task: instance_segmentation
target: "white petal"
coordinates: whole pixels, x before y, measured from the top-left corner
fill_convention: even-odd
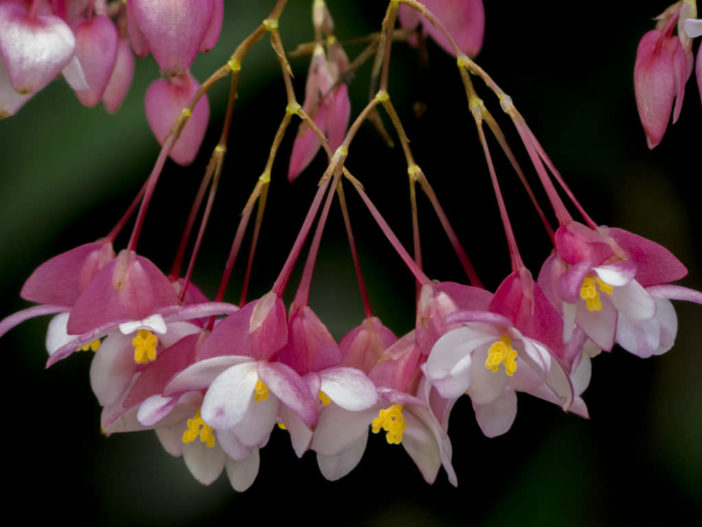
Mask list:
[[[684,25],[685,31],[690,38],[694,38],[702,36],[702,19],[686,19]]]
[[[88,90],[89,86],[87,82],[81,65],[77,57],[75,55],[64,68],[62,72],[64,78],[71,88],[75,91]]]
[[[610,351],[614,344],[617,319],[617,312],[606,294],[600,295],[602,307],[600,311],[590,311],[587,307],[585,301],[579,301],[576,305],[576,323],[580,328],[599,348]]]
[[[488,348],[486,344],[485,346],[473,353],[473,363],[470,369],[470,383],[467,392],[473,402],[480,404],[488,404],[499,396],[508,384],[509,378],[503,370],[501,365],[499,370],[495,372],[485,367],[485,362],[488,355]]]
[[[516,417],[517,409],[517,399],[516,394],[512,389],[507,389],[497,398],[487,404],[479,404],[473,403],[473,407],[476,415],[476,419],[484,435],[491,438],[504,434],[510,429]]]
[[[441,464],[441,455],[439,447],[434,436],[424,423],[407,410],[403,412],[406,427],[403,433],[402,444],[409,455],[418,467],[424,478],[430,484],[434,482]]]
[[[232,427],[232,431],[243,444],[250,447],[261,447],[265,445],[276,422],[279,405],[279,400],[274,394],[270,393],[267,399],[259,401],[253,401],[249,404],[248,409],[241,420]]]
[[[346,449],[335,455],[329,455],[317,454],[317,460],[320,471],[325,478],[330,481],[336,481],[347,474],[356,467],[362,458],[366,447],[368,435],[368,428],[366,427],[363,434],[355,441],[348,445]]]
[[[245,362],[230,367],[216,377],[212,382],[203,401],[201,413],[203,419],[207,424],[216,429],[226,429],[238,424],[245,416],[251,404],[253,404],[254,388],[258,380],[257,367],[256,362]]]
[[[254,449],[246,460],[238,461],[228,459],[225,466],[227,475],[232,486],[237,492],[243,492],[249,488],[256,479],[259,469],[260,462],[259,449]]]
[[[100,404],[104,406],[109,405],[116,401],[130,384],[136,372],[136,364],[134,360],[130,337],[115,332],[104,340],[93,358],[90,369],[90,380],[91,386]]]
[[[656,318],[645,320],[634,320],[620,312],[617,328],[616,342],[624,349],[642,358],[647,358],[654,354],[659,348],[661,332],[660,324]]]
[[[230,429],[222,430],[216,431],[216,441],[229,457],[236,461],[242,461],[249,457],[254,449],[246,446],[241,443],[234,432]]]
[[[67,323],[70,313],[66,312],[64,313],[60,313],[52,318],[49,324],[46,337],[46,348],[50,356],[56,351],[76,338],[75,334],[70,336],[67,332]]]
[[[289,433],[292,445],[296,455],[301,458],[310,445],[313,435],[313,431],[291,410],[282,404],[279,409],[280,419]]]
[[[174,377],[165,388],[164,395],[170,395],[190,391],[207,389],[218,376],[229,368],[238,364],[248,363],[256,365],[251,357],[239,356],[219,356],[197,362],[193,364]]]
[[[173,408],[177,403],[177,398],[163,397],[159,395],[153,395],[145,400],[140,406],[137,413],[137,420],[144,426],[152,426],[161,421]]]
[[[677,332],[677,316],[674,308],[671,302],[665,299],[656,299],[657,311],[657,318],[659,322],[661,331],[660,337],[659,348],[653,353],[657,355],[663,354],[672,348],[674,344]]]
[[[358,411],[363,410],[375,405],[378,399],[375,384],[361,371],[354,368],[339,367],[337,368],[330,368],[319,372],[321,379],[320,390],[324,392],[334,403],[341,407],[351,411]]]
[[[155,429],[156,435],[164,449],[171,455],[175,457],[180,457],[183,453],[183,446],[182,437],[185,429],[185,425],[181,423],[181,426],[172,425],[168,426],[160,426]]]
[[[205,485],[209,485],[217,479],[224,467],[226,456],[223,450],[216,445],[213,447],[209,447],[203,442],[197,440],[190,443],[183,444],[183,458],[187,467],[196,480]]]
[[[163,334],[167,333],[167,326],[165,321],[160,314],[155,314],[141,320],[130,321],[119,324],[119,331],[126,335],[129,335],[141,329],[145,329],[150,330],[156,333]]]
[[[310,448],[323,455],[334,456],[347,449],[362,436],[366,433],[369,425],[378,414],[378,407],[356,412],[352,412],[341,408],[333,404],[331,404],[321,411],[318,423],[316,427]]]

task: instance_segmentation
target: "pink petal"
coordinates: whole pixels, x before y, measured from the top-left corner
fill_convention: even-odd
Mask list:
[[[89,89],[75,91],[78,98],[82,104],[88,107],[94,107],[102,98],[115,66],[119,41],[117,31],[110,18],[105,15],[98,15],[80,23],[74,29],[76,44],[75,54],[80,63]]]
[[[308,306],[295,308],[288,322],[288,343],[278,352],[278,360],[289,366],[301,375],[305,374],[311,371],[319,371],[340,364],[341,360],[341,352],[328,330]]]
[[[400,392],[410,392],[410,385],[416,383],[421,372],[418,367],[423,356],[416,343],[416,333],[412,331],[398,340],[384,352],[377,365],[367,374],[377,387],[383,387]]]
[[[582,261],[572,266],[561,276],[556,285],[557,295],[564,301],[570,303],[576,303],[580,297],[580,292],[584,279],[589,273],[592,267],[590,261]]]
[[[158,79],[150,85],[145,96],[145,107],[148,122],[159,143],[163,144],[167,135],[183,110],[193,98],[200,85],[188,72],[169,79]],[[194,160],[204,138],[209,117],[209,103],[205,94],[195,106],[190,117],[184,127],[179,138],[172,148],[169,155],[177,164],[186,165]]]
[[[101,242],[95,242],[82,245],[54,257],[40,265],[25,282],[20,293],[21,297],[32,302],[70,306],[74,304],[82,292],[105,265],[115,257],[111,243]]]
[[[143,426],[153,426],[161,422],[167,416],[168,416],[178,403],[178,398],[164,397],[157,394],[149,397],[139,406],[136,416],[139,423]],[[182,428],[181,430],[181,439],[182,437]]]
[[[149,44],[141,30],[137,21],[133,1],[128,1],[126,4],[126,12],[128,28],[128,35],[133,50],[136,55],[141,58],[146,57],[150,51]]]
[[[659,321],[655,318],[643,320],[635,320],[620,313],[617,326],[616,342],[623,348],[633,354],[643,358],[647,358],[653,355],[659,349],[661,334],[661,329]]]
[[[67,306],[60,306],[45,304],[42,305],[34,306],[17,312],[1,320],[0,321],[0,338],[7,332],[23,322],[31,318],[65,312],[67,310]]]
[[[250,456],[252,451],[258,448],[253,448],[243,445],[232,431],[232,429],[228,429],[224,430],[218,430],[216,433],[216,440],[221,448],[235,461],[243,460]]]
[[[200,47],[202,40],[209,28],[214,6],[213,0],[170,0],[166,2],[159,0],[130,0],[133,4],[133,14],[141,32],[148,43],[152,54],[162,71],[168,75],[176,75],[186,72],[190,67]]]
[[[682,107],[684,96],[685,86],[692,71],[691,48],[690,49],[690,61],[679,39],[677,40],[673,56],[673,62],[675,89],[675,104],[672,121],[674,124],[678,120]]]
[[[251,355],[258,360],[268,360],[288,342],[288,332],[286,311],[282,299],[273,292],[269,292],[256,302],[252,311],[248,330],[251,343]]]
[[[120,39],[117,52],[117,58],[111,76],[103,94],[102,100],[106,110],[109,113],[114,113],[119,109],[131,85],[133,77],[135,65],[134,57],[128,41],[125,39]]]
[[[328,123],[326,128],[329,142],[330,149],[334,151],[341,145],[344,139],[348,125],[351,111],[350,102],[348,92],[348,87],[342,83],[335,89],[329,97],[329,112],[327,117]]]
[[[556,251],[562,260],[568,264],[575,265],[583,261],[589,261],[594,265],[598,265],[613,256],[613,251],[605,238],[599,233],[577,222],[572,222],[565,226],[562,226],[556,231],[555,242]]]
[[[361,325],[353,329],[340,341],[339,346],[343,359],[341,365],[357,368],[365,372],[369,372],[384,351],[397,340],[396,336],[375,317],[365,319]]]
[[[0,55],[4,61],[13,87],[21,94],[33,93],[42,89],[57,76],[73,57],[75,46],[75,39],[72,31],[62,19],[52,15],[40,14],[33,20],[29,19],[26,9],[16,3],[6,2],[0,5]]]
[[[662,139],[671,116],[673,103],[676,93],[675,66],[674,57],[680,41],[675,37],[665,38],[660,30],[651,30],[643,36],[638,46],[634,74],[634,83],[638,112],[646,134],[649,148],[655,147]]]
[[[204,53],[209,51],[214,48],[219,38],[222,24],[224,6],[223,8],[224,0],[213,0],[213,7],[211,19],[199,47],[199,52]]]
[[[646,288],[647,291],[651,297],[659,299],[661,298],[694,302],[702,305],[702,292],[680,286],[670,285],[659,285]]]
[[[610,228],[609,233],[616,242],[637,265],[636,280],[644,287],[676,281],[687,275],[687,269],[669,250],[653,241],[619,228]]]
[[[106,265],[95,277],[77,299],[71,313],[68,324],[68,333],[81,334],[110,323],[116,326],[121,323],[136,320],[143,320],[162,308],[178,304],[178,299],[169,281],[154,264],[147,259],[132,252],[122,251],[119,256]]]
[[[460,50],[467,55],[474,56],[478,54],[482,46],[485,28],[485,14],[482,0],[425,0],[424,4],[437,18],[454,38]],[[454,50],[450,45],[448,40],[438,28],[434,26],[423,18],[422,23],[425,31],[441,46],[450,54],[454,54]]]
[[[288,172],[288,181],[293,182],[304,169],[309,165],[316,155],[322,146],[312,128],[301,122],[300,131],[294,140]],[[327,116],[328,112],[326,105],[321,105],[314,119],[315,123],[322,133],[325,133],[328,120]]]

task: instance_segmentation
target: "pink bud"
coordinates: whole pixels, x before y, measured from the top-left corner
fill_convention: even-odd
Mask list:
[[[88,88],[76,91],[76,95],[82,104],[88,107],[93,107],[100,101],[107,86],[114,68],[117,57],[118,41],[117,31],[110,18],[104,15],[97,15],[88,20],[81,21],[75,28],[76,46],[76,55],[81,65]]]
[[[677,36],[665,36],[660,30],[651,30],[643,36],[638,47],[634,75],[634,84],[638,111],[646,135],[649,148],[654,148],[662,139],[673,110],[673,101],[677,97],[674,120],[678,117],[681,108],[684,91],[684,85],[687,79],[686,74],[688,69],[684,52]]]
[[[109,81],[103,95],[103,103],[108,113],[113,113],[117,111],[121,105],[130,87],[134,73],[135,61],[129,43],[126,39],[120,39],[117,51],[117,58]]]
[[[129,0],[133,5],[133,18],[130,22],[135,20],[152,53],[161,70],[168,75],[176,75],[187,71],[192,63],[210,26],[214,7],[214,0],[170,0],[166,2],[162,0]]]
[[[149,86],[145,98],[146,115],[150,126],[159,143],[163,144],[166,136],[184,108],[188,105],[199,87],[199,83],[187,72],[169,79],[158,79]],[[182,131],[178,140],[171,150],[170,156],[177,164],[186,165],[193,161],[204,138],[209,116],[209,104],[205,95],[197,104]]]
[[[205,53],[213,49],[217,42],[218,41],[221,29],[223,17],[223,0],[214,0],[213,9],[209,25],[200,44],[199,52]]]
[[[64,21],[53,15],[38,15],[32,19],[28,18],[27,10],[21,6],[13,3],[1,3],[0,8],[0,55],[4,61],[13,87],[19,93],[23,94],[36,92],[42,89],[66,66],[73,56],[75,48],[75,39],[72,31]]]

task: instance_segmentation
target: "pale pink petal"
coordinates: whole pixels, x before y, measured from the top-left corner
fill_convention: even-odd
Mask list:
[[[226,455],[222,449],[217,447],[209,447],[203,442],[197,440],[192,442],[183,444],[183,458],[187,467],[195,479],[202,484],[208,485],[214,482],[220,475],[224,467],[226,459]]]
[[[250,447],[261,447],[266,444],[272,430],[275,425],[279,407],[279,402],[276,396],[269,393],[268,397],[264,400],[257,401],[255,400],[250,403],[246,412],[240,420],[230,428],[243,445]]]
[[[681,286],[671,285],[659,285],[657,286],[646,287],[646,291],[654,298],[664,298],[674,300],[688,301],[702,304],[702,292]]]
[[[632,318],[642,320],[649,319],[655,315],[655,305],[654,301],[642,286],[635,280],[632,281],[621,287],[615,287],[610,297],[611,301],[620,313]]]
[[[488,346],[485,345],[473,352],[473,363],[470,369],[470,377],[468,390],[467,392],[473,402],[479,404],[489,404],[502,394],[510,379],[502,369],[494,372],[485,366],[488,354]]]
[[[510,429],[516,417],[517,409],[517,400],[516,393],[510,389],[505,389],[501,395],[488,404],[477,404],[474,400],[473,405],[477,421],[484,435],[490,438],[496,437],[505,433]]]
[[[214,48],[219,38],[223,19],[224,0],[213,0],[213,9],[209,24],[200,44],[199,48],[199,52],[204,53],[209,51]]]
[[[256,478],[259,470],[260,461],[259,450],[255,448],[246,459],[239,461],[228,459],[225,465],[226,472],[231,485],[236,492],[244,492],[252,485]]]
[[[162,71],[168,75],[176,75],[187,71],[194,60],[203,39],[210,25],[214,4],[213,0],[170,0],[166,2],[159,0],[130,0],[133,4],[133,14],[142,34],[149,45],[151,52]]]
[[[656,299],[656,317],[660,326],[660,334],[659,347],[653,354],[660,355],[670,350],[674,345],[678,327],[677,316],[674,308],[671,302],[665,299]]]
[[[252,451],[258,449],[244,445],[239,439],[232,429],[216,430],[216,442],[225,452],[229,456],[236,461],[243,461],[251,455]]]
[[[75,91],[78,98],[82,104],[88,107],[94,107],[102,98],[115,66],[119,41],[117,31],[110,18],[105,15],[97,15],[88,20],[83,21],[74,28],[76,43],[75,54],[81,65],[88,86],[86,90]]]
[[[335,456],[352,447],[353,444],[361,438],[366,438],[369,425],[378,414],[378,407],[356,412],[352,412],[341,408],[331,403],[321,411],[310,447],[318,453],[327,456]]]
[[[158,395],[154,395],[147,398],[139,407],[137,413],[137,420],[144,426],[154,426],[165,418],[174,408],[178,402],[178,398],[164,397]],[[183,425],[181,433],[185,431],[185,427]]]
[[[317,422],[317,398],[312,396],[304,380],[291,368],[280,362],[268,362],[264,361],[258,363],[258,374],[265,385],[279,398],[282,403],[299,416],[306,425],[310,426]]]
[[[163,144],[167,135],[180,115],[182,110],[188,106],[200,85],[190,74],[187,72],[169,79],[158,79],[150,85],[145,96],[145,107],[148,122],[159,143]],[[177,163],[183,165],[190,164],[195,158],[205,135],[209,117],[209,105],[207,96],[203,95],[194,108],[178,139],[169,153],[170,157]]]
[[[629,283],[637,274],[637,266],[632,260],[626,260],[628,261],[614,263],[600,266],[593,268],[593,270],[601,280],[610,285],[616,287],[620,287]]]
[[[29,19],[26,9],[16,3],[5,2],[0,4],[0,55],[3,59],[13,87],[20,94],[33,93],[42,89],[57,76],[73,57],[75,46],[75,39],[72,31],[61,18],[47,14],[39,14],[33,19]]]
[[[16,92],[11,83],[7,70],[1,57],[0,58],[0,119],[14,115],[32,96],[32,94],[20,94]]]
[[[203,401],[201,413],[203,419],[207,424],[216,429],[226,429],[238,424],[244,417],[253,401],[254,388],[258,380],[257,367],[256,362],[246,362],[230,367],[215,378],[208,390]],[[218,359],[209,359],[213,361]]]
[[[2,337],[5,333],[26,320],[39,316],[50,315],[67,311],[67,306],[43,305],[38,306],[35,306],[19,311],[5,318],[0,321],[0,337]]]
[[[185,428],[181,426],[174,426],[163,426],[155,429],[156,435],[165,451],[175,457],[180,457],[183,453],[183,445],[182,438]]]
[[[694,38],[702,36],[702,19],[688,19],[684,21],[684,27],[685,31],[690,38]]]
[[[587,261],[582,261],[572,266],[566,271],[561,276],[558,280],[556,286],[556,291],[559,297],[564,301],[569,303],[573,303],[577,302],[580,296],[580,291],[584,279],[589,273],[592,268],[591,262]]]
[[[90,369],[90,383],[94,393],[102,407],[111,404],[126,390],[136,371],[136,364],[134,360],[133,348],[131,344],[132,337],[123,335],[118,332],[114,332],[103,341],[93,359]]]
[[[128,35],[133,50],[136,55],[141,58],[146,57],[150,51],[149,44],[140,28],[135,15],[134,2],[128,1],[126,4],[126,12],[128,27]]]
[[[425,480],[430,484],[434,482],[442,463],[441,454],[439,447],[434,436],[427,426],[410,411],[403,411],[403,416],[405,421],[406,427],[402,435],[402,445],[417,466]]]
[[[114,113],[120,108],[130,88],[134,74],[135,62],[129,43],[126,39],[120,39],[118,46],[117,57],[111,76],[103,94],[102,100],[106,110],[109,113]]]
[[[321,384],[320,389],[337,405],[349,411],[357,411],[364,410],[376,404],[377,400],[377,395],[375,386],[363,372],[354,368],[337,367],[326,369],[320,372],[321,380]]]
[[[685,86],[692,71],[692,60],[688,60],[687,55],[679,38],[675,47],[672,58],[673,62],[675,89],[675,103],[672,120],[673,123],[677,122],[681,111],[684,97]],[[690,47],[690,59],[692,58]]]
[[[636,320],[620,313],[617,327],[616,342],[623,348],[633,354],[643,358],[647,358],[651,356],[659,349],[661,334],[661,327],[656,317],[644,320]]]
[[[317,452],[317,460],[320,471],[327,481],[335,481],[346,475],[357,466],[363,456],[366,447],[368,435],[368,427],[366,426],[362,435],[345,449],[339,453],[334,455],[325,455]]]
[[[230,355],[211,358],[200,361],[193,364],[173,378],[164,389],[163,393],[168,396],[195,390],[204,390],[208,388],[216,378],[226,370],[234,366],[241,364],[255,364],[250,357],[238,356],[232,356]]]
[[[609,295],[601,294],[600,297],[602,307],[600,311],[590,311],[587,307],[585,302],[581,301],[576,304],[576,311],[575,320],[578,327],[600,348],[604,350],[611,351],[614,342],[617,320],[617,311],[608,298]]]

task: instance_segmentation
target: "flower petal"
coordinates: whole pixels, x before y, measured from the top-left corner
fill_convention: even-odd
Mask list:
[[[510,429],[516,417],[517,409],[517,400],[516,393],[510,389],[506,389],[495,399],[489,403],[485,404],[477,404],[474,400],[473,407],[476,415],[476,419],[484,435],[490,438],[496,437],[505,433]]]
[[[337,367],[323,370],[319,373],[321,380],[321,384],[320,389],[337,405],[347,410],[354,411],[360,411],[375,405],[377,401],[376,387],[364,373],[354,368]]]
[[[201,413],[203,420],[214,429],[226,429],[238,424],[244,417],[253,401],[254,388],[259,378],[257,371],[257,362],[247,361],[230,367],[218,375],[211,383],[203,401]],[[218,361],[217,357],[208,361]]]
[[[368,435],[368,428],[366,427],[360,437],[349,445],[346,449],[335,455],[326,455],[317,453],[317,461],[320,471],[325,478],[330,481],[335,481],[346,475],[355,468],[362,458],[366,447]]]
[[[236,492],[243,492],[249,488],[255,480],[259,471],[260,459],[259,450],[255,448],[246,459],[239,461],[229,459],[226,461],[225,468],[230,483]]]

